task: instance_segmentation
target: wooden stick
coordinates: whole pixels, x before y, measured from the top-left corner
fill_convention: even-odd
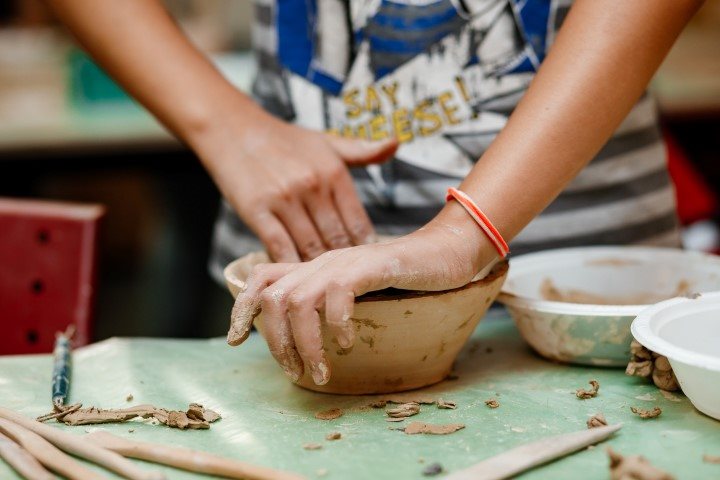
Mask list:
[[[39,435],[15,423],[5,419],[0,419],[0,431],[22,446],[42,464],[51,470],[59,474],[72,480],[106,480],[107,477],[94,472],[61,451]]]
[[[470,467],[447,476],[444,480],[501,480],[512,477],[520,473],[537,466],[562,457],[588,446],[599,442],[605,439],[621,428],[622,424],[617,424],[582,431],[545,438],[515,448],[485,460]]]
[[[66,432],[26,417],[14,411],[0,407],[0,418],[4,418],[20,425],[38,434],[65,452],[78,456],[111,470],[126,478],[133,480],[165,480],[165,476],[159,472],[148,472],[138,467],[131,462],[116,453],[103,449],[81,437]]]
[[[25,449],[6,436],[0,433],[0,458],[4,459],[17,473],[27,480],[55,480],[55,477],[51,474]]]
[[[167,465],[190,471],[236,479],[263,480],[299,480],[305,478],[293,473],[285,472],[221,457],[204,452],[181,447],[175,447],[131,440],[116,436],[106,431],[96,431],[84,436],[89,440],[101,447],[114,451],[124,456]]]

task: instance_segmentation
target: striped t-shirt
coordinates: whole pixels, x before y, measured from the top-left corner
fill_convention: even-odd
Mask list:
[[[570,7],[571,0],[256,0],[253,42],[259,70],[253,87],[253,96],[266,110],[291,123],[344,136],[372,139],[396,137],[402,142],[393,161],[352,171],[356,189],[380,234],[406,234],[432,219],[443,206],[447,188],[459,184],[501,130],[534,76]],[[676,246],[680,243],[673,188],[667,173],[665,152],[652,99],[645,94],[597,156],[544,212],[530,223],[510,244],[514,254],[559,247],[606,244],[646,244]],[[215,232],[211,271],[220,280],[222,267],[237,257],[263,246],[223,201]]]

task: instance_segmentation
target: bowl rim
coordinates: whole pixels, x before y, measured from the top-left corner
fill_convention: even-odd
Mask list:
[[[661,302],[644,309],[631,324],[631,332],[634,338],[645,347],[670,359],[692,366],[716,372],[720,371],[720,358],[690,350],[676,345],[654,333],[652,327],[652,320],[660,313],[670,308],[687,303],[693,304],[697,302],[704,303],[715,299],[720,311],[720,291],[714,292],[697,294],[694,298],[684,297],[678,297]]]
[[[451,289],[438,291],[418,291],[410,290],[404,291],[398,290],[398,294],[373,294],[377,292],[369,292],[361,296],[356,298],[355,303],[361,303],[375,301],[389,301],[431,297],[443,294],[462,291],[468,289],[488,285],[505,276],[509,269],[509,261],[505,259],[497,262],[486,276],[462,286]],[[234,273],[234,267],[240,262],[245,260],[245,258],[259,252],[251,252],[230,262],[223,270],[223,276],[226,282],[230,283],[239,288],[242,293],[246,287],[246,283],[238,278]]]
[[[522,275],[527,264],[532,264],[543,260],[548,261],[570,255],[586,254],[591,255],[615,255],[628,256],[633,253],[646,255],[659,254],[681,256],[689,258],[694,257],[699,260],[711,259],[720,264],[720,257],[702,252],[689,251],[678,248],[658,247],[634,245],[608,245],[606,246],[587,246],[552,249],[520,255],[510,260],[513,268],[498,297],[497,301],[507,306],[512,307],[529,309],[543,313],[552,313],[565,315],[611,317],[624,316],[636,316],[642,311],[654,304],[614,305],[588,304],[545,300],[538,298],[517,295],[507,290],[508,286],[512,281],[513,276]]]

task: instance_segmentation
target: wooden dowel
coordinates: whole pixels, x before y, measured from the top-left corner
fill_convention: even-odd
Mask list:
[[[27,480],[55,480],[55,477],[42,466],[28,451],[6,436],[0,433],[0,457],[4,460],[21,476]]]
[[[125,456],[167,465],[186,470],[218,476],[236,479],[261,480],[299,480],[305,478],[297,474],[277,470],[221,457],[204,452],[181,447],[175,447],[144,442],[122,438],[105,431],[95,431],[84,437],[100,446]]]
[[[122,476],[131,480],[165,480],[165,476],[159,472],[145,471],[120,455],[102,448],[77,435],[71,434],[54,427],[38,422],[6,408],[0,407],[0,417],[11,421],[31,430],[64,451],[97,464],[115,472]]]
[[[0,419],[0,431],[22,446],[30,454],[42,464],[49,469],[71,480],[105,480],[108,478],[89,469],[68,455],[61,451],[39,435],[25,428],[18,424],[6,419]]]

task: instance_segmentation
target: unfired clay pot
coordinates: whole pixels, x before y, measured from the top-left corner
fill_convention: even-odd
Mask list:
[[[508,263],[504,261],[494,266],[486,277],[456,289],[439,292],[418,292],[391,290],[370,293],[356,299],[353,317],[356,333],[354,346],[348,349],[341,349],[335,340],[325,334],[324,343],[331,369],[331,380],[325,385],[316,385],[307,371],[297,384],[314,391],[338,394],[366,394],[398,392],[427,386],[441,381],[449,374],[455,358],[499,292],[507,274]],[[242,257],[227,266],[224,273],[228,287],[234,298],[246,288],[245,281],[254,265],[270,261],[265,253],[258,252]],[[254,319],[254,324],[263,335],[263,317],[262,312]]]

